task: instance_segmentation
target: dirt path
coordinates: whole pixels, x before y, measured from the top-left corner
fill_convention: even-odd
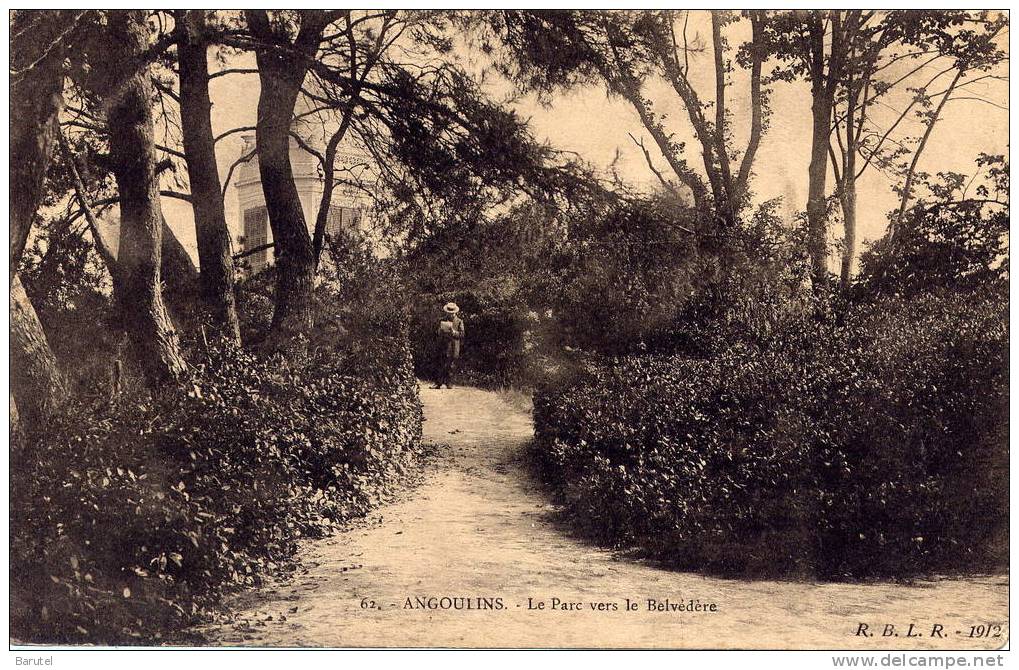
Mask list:
[[[233,621],[204,629],[212,644],[249,646],[434,647],[883,648],[1000,648],[1008,638],[1008,576],[943,580],[912,585],[856,585],[727,580],[661,570],[588,545],[570,537],[551,522],[554,510],[529,476],[521,458],[532,431],[527,408],[499,394],[466,388],[439,391],[423,388],[426,439],[445,444],[438,467],[406,499],[379,509],[364,526],[307,545],[302,553],[304,568],[290,581],[236,598]],[[694,600],[718,606],[716,612],[648,611],[648,598],[676,603]],[[452,604],[442,598],[468,598],[475,607],[479,598],[501,599],[503,610],[427,609]],[[1000,625],[1001,638],[968,638],[971,625]],[[582,603],[578,611],[551,609],[553,600]],[[873,637],[856,636],[860,623],[866,623]],[[947,638],[930,637],[934,625],[941,625]],[[426,608],[405,608],[420,596]],[[922,637],[905,638],[910,623]],[[889,623],[899,636],[880,636]],[[626,598],[637,603],[637,611],[625,611]],[[591,608],[595,603],[611,603],[607,612]],[[544,609],[528,609],[529,600],[544,603]]]

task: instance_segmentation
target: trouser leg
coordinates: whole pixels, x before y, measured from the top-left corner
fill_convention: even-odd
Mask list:
[[[453,379],[456,369],[457,360],[454,358],[449,358],[448,360],[446,378],[446,385],[451,387],[451,382]]]
[[[444,384],[448,384],[450,373],[450,360],[448,357],[444,357],[439,368],[439,373],[437,377],[436,385],[440,387]]]

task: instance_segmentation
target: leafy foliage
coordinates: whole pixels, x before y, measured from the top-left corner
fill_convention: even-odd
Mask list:
[[[697,227],[697,218],[687,206],[670,195],[659,194],[625,201],[607,208],[594,217],[575,222],[568,241],[555,260],[557,269],[548,282],[546,294],[565,341],[572,346],[610,354],[630,352],[673,324],[692,296],[712,279],[714,258],[703,248],[704,240]]]
[[[300,537],[318,536],[372,508],[407,474],[420,451],[421,408],[403,329],[396,327],[368,338],[363,331],[319,340],[304,359],[265,358],[231,347],[202,350],[200,362],[183,385],[152,394],[123,395],[114,402],[92,398],[77,400],[45,427],[37,427],[12,453],[12,552],[12,631],[16,638],[31,641],[137,643],[150,641],[213,608],[226,588],[258,583],[267,575],[286,568]],[[374,268],[353,264],[348,284],[369,285]],[[336,291],[320,291],[319,310],[343,311]]]
[[[658,559],[683,567],[737,574],[817,575],[828,578],[915,574],[940,569],[978,569],[1003,558],[1007,528],[1007,303],[999,291],[987,289],[977,298],[945,292],[911,301],[890,301],[853,308],[841,322],[803,318],[788,324],[766,347],[739,342],[709,358],[637,356],[592,364],[570,384],[542,390],[535,398],[536,448],[544,473],[582,529],[604,542],[640,547]]]
[[[109,292],[109,277],[104,271],[91,242],[82,238],[81,232],[59,221],[43,221],[39,232],[23,258],[19,275],[42,323],[52,349],[59,360],[64,361],[65,371],[77,393],[95,397],[109,397],[109,371],[121,343],[115,331],[115,311]]]
[[[870,295],[913,295],[933,287],[943,287],[964,291],[989,282],[1005,282],[1008,276],[1009,212],[1008,208],[1009,164],[1006,157],[981,154],[976,161],[984,179],[974,189],[965,175],[939,173],[937,180],[925,180],[931,198],[922,200],[911,210],[900,226],[892,228],[886,236],[877,241],[862,255],[858,292]],[[967,196],[968,188],[973,188],[973,197]]]
[[[444,342],[435,335],[442,306],[448,302],[456,302],[461,308],[461,318],[465,321],[466,341],[457,364],[457,382],[493,387],[524,384],[535,378],[527,369],[529,363],[527,343],[533,335],[532,330],[538,323],[539,317],[522,302],[518,293],[508,286],[490,282],[475,289],[465,289],[440,293],[422,293],[415,297],[412,326],[415,368],[424,379],[438,379],[445,355]]]
[[[572,366],[573,350],[603,355],[681,351],[706,356],[738,339],[753,342],[769,338],[782,318],[812,308],[802,289],[807,267],[797,232],[786,228],[774,212],[775,202],[760,206],[722,251],[712,236],[703,234],[702,223],[690,207],[670,192],[636,194],[623,191],[613,197],[582,202],[571,213],[532,205],[514,208],[505,215],[468,226],[450,226],[414,250],[407,258],[411,285],[417,289],[412,304],[415,360],[419,374],[429,378],[437,368],[442,354],[433,333],[440,305],[453,300],[465,310],[468,330],[461,368],[468,379],[533,386],[544,376],[540,371]]]

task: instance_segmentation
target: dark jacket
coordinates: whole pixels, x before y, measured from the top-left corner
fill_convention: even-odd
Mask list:
[[[459,358],[462,344],[465,334],[464,323],[462,319],[454,315],[450,317],[443,317],[438,328],[438,334],[446,341],[445,353],[446,357],[453,359]],[[443,332],[441,322],[452,322],[451,333]]]

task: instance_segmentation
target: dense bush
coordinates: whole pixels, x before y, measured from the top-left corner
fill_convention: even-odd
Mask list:
[[[110,395],[114,360],[129,358],[121,354],[126,347],[126,338],[120,329],[110,289],[110,280],[91,242],[68,231],[50,229],[59,227],[50,223],[33,242],[23,258],[19,275],[42,324],[49,343],[74,393],[79,396],[107,399]],[[133,381],[136,377],[128,375],[124,378]]]
[[[444,345],[435,335],[443,304],[452,301],[460,305],[466,329],[466,336],[455,378],[461,382],[490,387],[532,384],[533,350],[542,343],[545,321],[541,300],[535,299],[535,288],[547,274],[559,233],[557,223],[552,214],[541,207],[531,204],[516,206],[503,216],[451,222],[435,230],[405,257],[410,292],[411,336],[416,369],[422,378],[435,379],[442,365]]]
[[[552,268],[541,284],[541,295],[553,313],[562,338],[572,346],[611,355],[631,353],[674,324],[693,296],[712,280],[717,269],[715,259],[708,249],[714,243],[698,227],[698,220],[693,210],[669,194],[655,194],[622,200],[594,217],[573,222],[567,240],[550,261]]]
[[[542,390],[535,398],[536,450],[544,474],[582,528],[603,542],[640,547],[673,565],[730,573],[816,574],[828,578],[910,574],[940,569],[978,569],[1002,558],[1007,542],[1007,293],[987,288],[981,295],[942,294],[852,307],[840,320],[799,318],[773,333],[766,346],[738,341],[712,357],[633,356],[591,366],[569,384]]]
[[[825,430],[817,440],[827,508],[821,537],[830,572],[838,574],[862,572],[884,574],[946,568],[980,570],[1007,557],[1008,499],[1008,289],[1000,284],[981,287],[970,293],[943,291],[866,304],[834,333],[836,339],[820,354],[822,362],[841,359],[844,367],[819,389],[826,393],[816,421]],[[837,355],[839,341],[846,343],[850,353]]]
[[[185,384],[153,395],[123,395],[115,401],[81,397],[12,450],[11,532],[12,636],[28,642],[146,642],[191,620],[215,603],[225,587],[257,583],[266,575],[286,568],[300,538],[320,534],[337,524],[362,515],[398,483],[420,451],[421,409],[401,315],[395,311],[371,338],[355,330],[317,330],[318,338],[301,358],[267,357],[230,347],[212,347],[192,359],[193,368]],[[343,271],[351,290],[349,300],[342,299],[337,284],[323,283],[316,296],[320,314],[341,314],[348,308],[362,314],[370,301],[385,303],[388,283],[375,266],[353,261]],[[371,285],[376,289],[375,301],[359,288]],[[255,323],[255,315],[245,314],[246,323]]]

